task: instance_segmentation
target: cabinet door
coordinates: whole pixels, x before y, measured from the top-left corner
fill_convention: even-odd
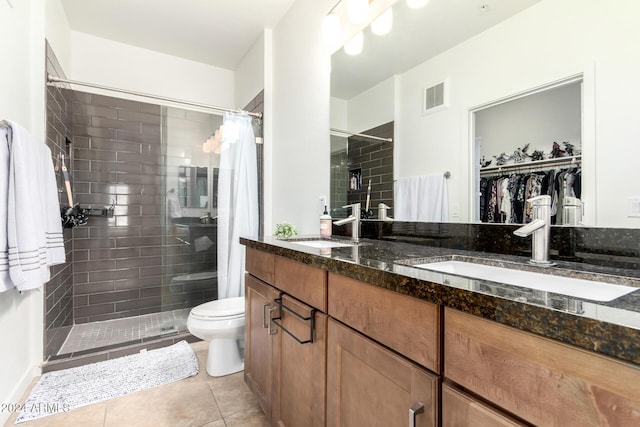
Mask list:
[[[524,420],[536,425],[555,426],[640,426],[640,368],[589,352],[451,309],[445,310],[445,367],[444,371],[445,377]]]
[[[515,421],[503,414],[479,401],[443,383],[442,390],[442,426],[445,427],[520,427],[525,425]]]
[[[279,319],[275,319],[282,327],[277,328],[276,343],[276,394],[273,401],[273,426],[304,427],[325,426],[326,376],[326,338],[327,316],[284,294],[281,299],[284,307],[279,313]],[[311,319],[313,319],[313,342],[304,342],[310,339],[311,327]],[[289,332],[284,331],[283,327]]]
[[[414,425],[420,427],[437,425],[438,391],[438,378],[420,367],[330,318],[328,328],[327,386],[327,426],[346,427],[386,427]]]
[[[273,301],[277,294],[274,288],[248,274],[245,274],[245,317],[246,321],[245,336],[245,366],[244,375],[245,381],[256,397],[264,413],[269,417],[271,416],[273,379],[272,370],[272,347],[273,335],[269,335],[269,324],[270,310],[275,311],[276,307]]]

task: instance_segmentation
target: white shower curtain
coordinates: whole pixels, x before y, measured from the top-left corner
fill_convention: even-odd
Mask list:
[[[217,254],[218,264],[218,299],[244,296],[245,251],[239,242],[240,236],[257,236],[259,229],[257,159],[254,134],[251,123],[251,119],[247,114],[226,113],[224,117],[218,186],[218,218],[217,222],[218,244]]]

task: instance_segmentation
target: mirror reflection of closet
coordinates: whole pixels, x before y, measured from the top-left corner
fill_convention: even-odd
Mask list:
[[[549,194],[553,199],[552,224],[563,225],[563,202],[566,210],[570,209],[568,203],[581,206],[582,200],[581,176],[582,122],[582,75],[571,78],[488,104],[473,110],[474,135],[476,159],[476,187],[479,200],[475,204],[475,218],[484,223],[525,223],[531,221],[525,199],[541,194]],[[573,221],[581,221],[574,214]],[[565,224],[569,225],[565,215]]]

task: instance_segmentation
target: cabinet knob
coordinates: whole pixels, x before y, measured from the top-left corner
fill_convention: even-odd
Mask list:
[[[416,415],[417,415],[424,412],[424,403],[422,402],[415,402],[409,410],[409,427],[416,427]]]

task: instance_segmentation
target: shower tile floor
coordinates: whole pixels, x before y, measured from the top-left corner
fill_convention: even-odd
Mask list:
[[[67,338],[57,354],[66,354],[148,338],[175,334],[187,331],[187,319],[191,308],[183,309],[104,321],[87,323],[74,325],[71,329]]]

